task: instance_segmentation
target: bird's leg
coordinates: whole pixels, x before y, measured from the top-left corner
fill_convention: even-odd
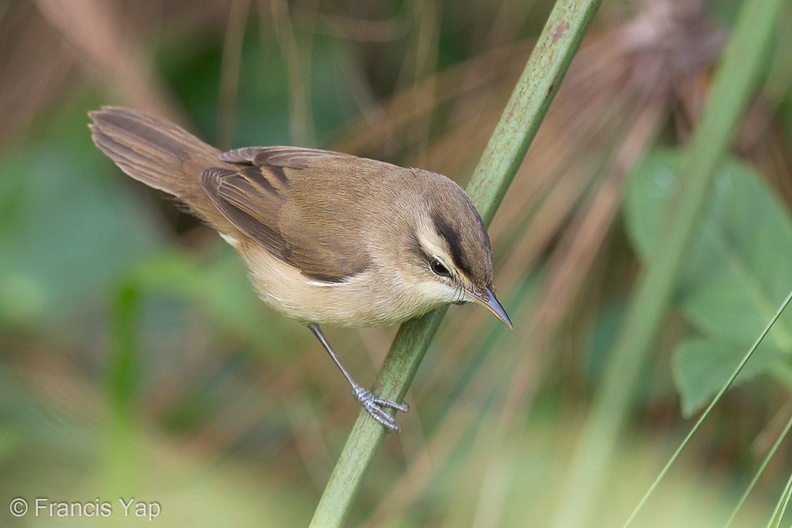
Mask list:
[[[376,397],[369,391],[356,383],[344,367],[330,346],[320,328],[317,324],[309,324],[308,326],[320,342],[351,386],[352,388],[352,394],[368,413],[373,418],[379,423],[387,429],[394,432],[400,430],[394,418],[390,413],[386,412],[385,408],[392,408],[399,411],[406,412],[410,409],[407,405],[398,403],[391,400]]]

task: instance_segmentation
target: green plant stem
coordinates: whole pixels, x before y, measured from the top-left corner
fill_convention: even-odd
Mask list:
[[[728,390],[733,384],[748,362],[753,356],[762,342],[792,301],[792,290],[779,307],[774,315],[754,342],[730,377],[713,399],[686,436],[637,505],[623,526],[623,528],[628,528],[684,450],[701,427],[703,423]],[[770,453],[763,463],[754,479],[749,486],[748,491],[753,487],[772,456],[775,452],[792,425],[792,419],[773,447]],[[747,491],[735,510],[726,526],[730,525],[747,496]]]
[[[601,0],[559,0],[555,5],[513,93],[472,177],[467,191],[486,224],[492,219],[526,152],[557,90]],[[355,424],[314,514],[311,527],[337,527],[343,525],[348,516],[366,473],[385,435],[383,428],[362,411]],[[399,330],[381,369],[373,391],[387,399],[402,400],[433,337],[446,311],[442,308],[417,319],[404,323]]]
[[[792,499],[792,475],[790,475],[784,488],[784,490],[779,500],[767,525],[767,528],[780,528],[785,513]]]
[[[755,487],[759,479],[764,473],[765,470],[792,428],[792,416],[790,418],[782,431],[764,458],[751,481],[745,490],[740,499],[735,506],[729,518],[722,528],[730,528],[746,501],[749,495]]]
[[[592,526],[596,505],[601,504],[607,472],[628,416],[632,410],[642,373],[648,364],[651,345],[669,308],[676,285],[703,210],[708,200],[710,187],[716,168],[730,147],[734,132],[759,80],[783,0],[746,0],[713,81],[711,90],[700,121],[693,134],[672,196],[666,211],[666,230],[658,238],[627,307],[626,317],[608,363],[604,377],[573,460],[555,518],[554,527]]]
[[[135,421],[137,414],[135,408],[137,383],[140,365],[138,355],[139,349],[137,335],[141,304],[138,286],[132,281],[127,281],[120,286],[113,308],[112,346],[106,386],[107,406],[109,415],[106,425],[100,478],[104,479],[103,485],[108,486],[116,492],[128,492],[128,487],[133,480],[140,460],[135,455],[137,450],[136,437],[134,433]]]

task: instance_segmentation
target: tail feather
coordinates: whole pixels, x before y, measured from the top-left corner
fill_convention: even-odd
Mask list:
[[[220,160],[220,151],[197,138],[171,122],[139,110],[121,107],[105,106],[101,110],[88,113],[94,122],[89,125],[95,144],[129,176],[150,186],[173,195],[190,206],[207,221],[216,221],[217,212],[199,185],[199,177],[204,170],[214,167],[222,168],[229,165]]]

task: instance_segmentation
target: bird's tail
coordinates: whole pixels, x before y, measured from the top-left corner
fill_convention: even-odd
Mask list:
[[[219,160],[220,151],[197,138],[170,121],[139,110],[124,107],[106,106],[100,110],[88,113],[94,122],[90,126],[94,143],[129,176],[150,186],[173,195],[189,205],[206,220],[214,216],[210,211],[214,209],[200,186],[199,179],[201,173],[208,168],[226,166]]]

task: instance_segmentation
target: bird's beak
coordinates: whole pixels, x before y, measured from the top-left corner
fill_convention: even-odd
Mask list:
[[[508,315],[493,293],[490,289],[486,289],[484,293],[480,294],[475,292],[471,292],[471,296],[475,301],[489,309],[498,319],[511,329],[513,326],[511,321]]]

